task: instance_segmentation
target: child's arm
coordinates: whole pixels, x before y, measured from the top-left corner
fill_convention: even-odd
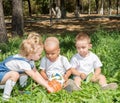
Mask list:
[[[80,76],[82,74],[75,69],[76,68],[71,68],[71,72],[73,75]]]
[[[96,81],[101,73],[101,68],[96,68],[94,73],[92,77],[92,81]]]
[[[64,79],[66,82],[71,74],[71,69],[67,70],[67,71],[64,76]]]
[[[94,74],[95,76],[99,76],[101,73],[101,68],[97,68],[96,70],[95,68],[95,73]]]
[[[46,89],[47,87],[47,90],[51,91],[49,92],[54,92],[53,88],[52,88],[49,86],[47,81],[42,77],[38,71],[28,70],[24,72],[28,75],[35,81],[39,84],[45,87]]]
[[[71,68],[72,74],[78,76],[80,76],[82,80],[86,79],[87,75],[86,77],[86,74],[78,72],[75,68]]]
[[[45,70],[41,70],[40,73],[42,77],[46,80],[48,80],[47,74],[46,74]]]

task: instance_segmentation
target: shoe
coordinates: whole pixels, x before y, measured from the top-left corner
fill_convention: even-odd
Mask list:
[[[81,90],[81,88],[77,86],[73,80],[71,79],[69,79],[66,83],[67,86],[63,88],[67,91],[70,92],[74,91]]]
[[[118,88],[118,87],[117,83],[110,83],[102,87],[102,90],[108,90],[111,89],[109,90],[114,90]]]
[[[1,97],[3,101],[4,101],[8,102],[10,98],[10,96],[5,95]]]
[[[2,100],[8,102],[9,100],[9,98],[6,98],[2,97]]]

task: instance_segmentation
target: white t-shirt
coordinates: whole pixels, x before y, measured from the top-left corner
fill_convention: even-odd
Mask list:
[[[73,68],[75,68],[80,72],[85,73],[87,75],[92,72],[94,73],[94,69],[98,68],[102,66],[102,64],[100,60],[97,55],[91,52],[90,52],[88,56],[87,57],[83,57],[78,54],[78,53],[73,56],[70,61],[71,64]]]
[[[11,60],[4,64],[8,67],[6,68],[9,68],[11,70],[21,72],[23,72],[27,70],[31,70],[32,69],[31,66],[32,64],[34,66],[35,66],[34,61],[29,61],[29,63],[23,60],[20,60],[14,59],[12,60]],[[18,54],[17,54],[15,55],[14,56],[14,57],[21,58],[21,57],[24,58]],[[30,65],[30,64],[31,64],[31,65]]]
[[[63,56],[59,55],[58,59],[54,62],[52,62],[48,59],[45,57],[44,56],[41,60],[40,67],[40,69],[45,70],[48,77],[49,78],[51,78],[52,75],[57,73],[63,75],[65,74],[67,70],[71,68],[71,66],[67,58]]]

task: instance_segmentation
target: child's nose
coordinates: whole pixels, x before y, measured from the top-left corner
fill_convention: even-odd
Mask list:
[[[47,56],[51,57],[53,55],[50,54]]]
[[[81,48],[78,50],[82,51],[84,49]]]

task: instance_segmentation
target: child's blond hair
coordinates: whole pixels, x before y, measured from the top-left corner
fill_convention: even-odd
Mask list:
[[[40,43],[36,43],[30,40],[33,40],[31,39],[25,39],[25,41],[24,39],[22,43],[21,43],[19,52],[20,54],[21,55],[25,57],[26,57],[30,54],[35,54],[35,53],[43,50],[43,45]]]
[[[75,39],[77,41],[75,42],[82,40],[87,40],[89,44],[90,42],[91,44],[91,42],[90,38],[88,34],[84,32],[82,32],[78,34]]]
[[[30,42],[33,42],[37,44],[42,44],[42,39],[41,35],[35,32],[30,32],[27,38],[28,39],[32,41]]]
[[[53,45],[56,45],[59,49],[59,40],[55,37],[49,37],[45,40],[44,45],[45,47],[49,47]]]

